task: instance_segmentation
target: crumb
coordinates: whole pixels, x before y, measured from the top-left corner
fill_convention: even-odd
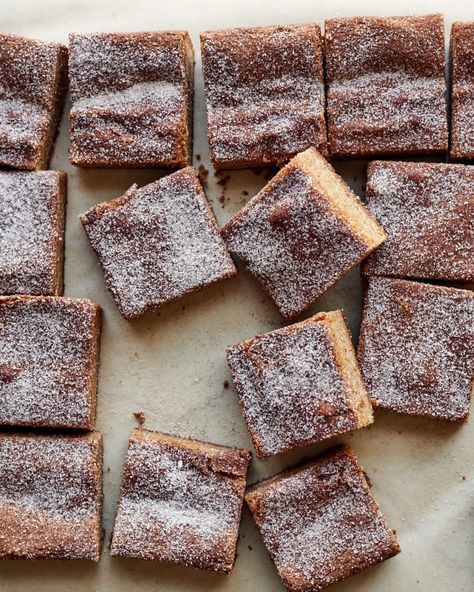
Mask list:
[[[140,426],[143,426],[146,420],[145,415],[143,412],[134,412],[133,415],[137,421]]]
[[[228,389],[229,385],[229,381],[225,380],[224,381],[223,383],[224,389]]]
[[[219,185],[223,187],[225,189],[231,177],[230,175],[227,175],[222,177],[217,181],[217,185]]]
[[[107,467],[106,472],[110,472],[111,468],[110,470],[110,467]]]
[[[248,545],[249,552],[250,551],[254,550],[252,549],[254,548],[250,545]]]
[[[461,478],[464,482],[466,479],[466,475],[463,474],[461,477]]]
[[[243,190],[242,193],[242,195],[247,196],[249,195],[249,192],[245,190]]]
[[[222,204],[226,203],[225,202],[225,196],[222,194],[221,194],[218,199],[220,200],[218,201]]]
[[[195,157],[197,161],[200,161],[201,160],[201,156],[200,154],[196,154]]]
[[[209,175],[209,172],[203,164],[200,164],[198,168],[198,178],[202,185],[206,185],[207,181]]]

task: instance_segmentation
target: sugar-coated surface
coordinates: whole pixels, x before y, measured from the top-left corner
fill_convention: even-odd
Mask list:
[[[388,233],[388,239],[364,261],[363,270],[365,274],[391,275],[408,277],[474,281],[474,166],[423,163],[373,162],[368,166],[367,189],[367,207]]]
[[[155,559],[218,571],[230,571],[233,565],[245,485],[245,478],[249,455],[245,451],[223,448],[218,452],[205,450],[206,444],[200,444],[197,450],[192,442],[188,447],[185,440],[181,440],[178,445],[165,441],[132,435],[125,463],[121,492],[111,548],[113,555],[146,559]],[[226,456],[243,465],[243,471],[234,473],[226,461],[220,471],[214,462],[220,456],[224,462]]]
[[[417,17],[360,17],[326,20],[327,100],[330,155],[346,158],[390,154],[414,154],[446,151],[448,138],[444,60],[444,28],[442,15]]]
[[[245,208],[235,215],[223,229],[223,235],[229,250],[242,258],[252,273],[256,275],[275,302],[283,316],[290,318],[296,317],[332,284],[360,261],[367,254],[368,248],[336,214],[310,175],[297,165],[290,162]]]
[[[71,115],[71,158],[74,163],[85,166],[184,166],[188,160],[189,135],[193,133],[189,128],[192,88],[192,59],[187,54],[188,39],[185,33],[162,33],[111,34],[73,34],[70,39]]]
[[[468,415],[474,369],[474,292],[428,285],[388,278],[371,278],[367,292],[359,341],[358,356],[369,394],[377,405],[399,412],[458,421],[466,419]]]
[[[29,425],[54,427],[91,428],[94,421],[92,412],[95,390],[93,386],[97,372],[97,351],[98,347],[96,331],[98,310],[96,305],[87,300],[47,297],[2,297],[0,301],[0,425]]]
[[[134,317],[153,309],[188,292],[235,274],[235,268],[222,240],[215,219],[193,169],[186,168],[139,189],[134,185],[120,201],[100,205],[82,216],[82,221],[92,246],[98,256],[105,274],[106,282],[124,317]]]
[[[201,34],[203,67],[207,102],[208,124],[211,158],[215,164],[221,167],[252,166],[268,163],[281,163],[310,146],[326,151],[326,134],[324,116],[324,92],[321,39],[319,24],[286,26],[208,32]]]
[[[98,560],[100,553],[102,535],[100,522],[102,494],[101,453],[100,439],[95,435],[60,437],[39,435],[29,436],[10,433],[0,434],[0,536],[0,559],[23,558],[91,559]]]
[[[371,494],[362,470],[352,452],[346,448],[338,448],[299,469],[279,475],[273,483],[257,485],[245,498],[260,529],[263,540],[289,592],[315,592],[388,558],[400,552],[396,540]]]
[[[53,171],[39,172],[0,172],[0,294],[56,295],[62,286],[58,286],[57,275],[57,261],[60,251],[64,248],[63,243],[62,202],[65,197],[59,197],[61,181],[60,173]]]
[[[358,427],[358,420],[348,398],[350,389],[336,360],[332,334],[324,318],[314,317],[300,324],[271,332],[237,344],[227,349],[227,358],[239,396],[246,422],[259,456],[269,456],[308,443],[317,441]]]

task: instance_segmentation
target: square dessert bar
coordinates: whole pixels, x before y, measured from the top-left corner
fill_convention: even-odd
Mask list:
[[[467,159],[474,160],[474,22],[456,22],[452,24],[450,47],[451,89],[451,118],[450,157],[455,160]]]
[[[326,313],[320,313],[300,323],[264,334],[228,347],[227,358],[239,397],[242,410],[258,456],[262,458],[368,425],[373,421],[372,407],[362,380],[351,339],[342,311],[335,311]]]
[[[388,233],[388,239],[363,262],[362,270],[365,275],[381,275],[459,281],[474,281],[474,167],[463,165],[405,162],[386,162],[376,161],[369,164],[367,179],[367,207]]]
[[[94,429],[95,421],[97,380],[99,358],[100,306],[89,301],[72,298],[24,296],[0,297],[0,425],[9,425],[60,428]]]
[[[0,559],[84,559],[99,561],[102,543],[101,511],[102,507],[102,436],[98,433],[69,436],[29,435],[3,432],[0,436],[0,536]]]
[[[370,279],[365,298],[358,350],[358,357],[369,395],[376,406],[398,412],[456,421],[467,421],[474,375],[474,292],[390,278],[375,277]]]
[[[134,430],[131,436],[122,479],[121,491],[111,546],[111,554],[117,556],[159,560],[219,572],[231,572],[235,559],[237,541],[248,466],[250,459],[249,451],[225,447],[144,430]]]
[[[333,284],[384,241],[386,235],[381,227],[334,169],[313,147],[295,156],[248,204],[229,221],[222,231],[229,250],[239,256],[254,275],[258,278],[285,318],[292,319],[299,315]]]
[[[448,137],[445,68],[444,24],[442,15],[407,17],[357,17],[329,19],[325,24],[328,135],[330,155],[335,158],[351,158],[390,155],[406,155],[444,153],[448,148]]]
[[[399,553],[400,549],[394,533],[390,530],[382,513],[371,493],[369,484],[353,451],[347,447],[338,447],[301,466],[288,469],[249,488],[245,498],[261,533],[264,542],[289,592],[316,592],[389,558]]]
[[[70,128],[71,143],[70,159],[73,164],[82,167],[183,167],[191,163],[192,151],[193,84],[194,52],[188,32],[165,32],[71,34],[69,66],[71,99]]]
[[[81,216],[81,221],[104,272],[106,283],[124,317],[130,319],[155,309],[168,302],[219,280],[235,275],[236,269],[221,237],[214,215],[193,169],[188,167],[139,189],[134,185],[120,198],[100,204]]]
[[[323,59],[320,27],[316,24],[246,28],[206,32],[201,35],[201,47],[208,118],[208,130],[211,160],[216,168],[242,168],[284,163],[291,157],[312,145],[326,154],[326,131],[324,111],[324,100]]]
[[[29,170],[47,169],[60,117],[67,85],[67,47],[57,43],[47,43],[5,33],[0,33],[0,166]]]
[[[67,174],[55,171],[39,171],[37,172],[0,172],[0,294],[62,295],[63,291],[64,231]]]

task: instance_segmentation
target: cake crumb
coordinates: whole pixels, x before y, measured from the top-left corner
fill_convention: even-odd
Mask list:
[[[229,381],[228,380],[224,380],[223,384],[224,388],[224,389],[228,389],[229,385]]]
[[[141,412],[134,412],[133,415],[137,421],[140,426],[143,426],[146,420],[145,414],[144,413],[140,411]]]
[[[202,164],[200,164],[198,168],[198,177],[201,184],[204,185],[208,182],[207,181],[209,174],[209,170]]]

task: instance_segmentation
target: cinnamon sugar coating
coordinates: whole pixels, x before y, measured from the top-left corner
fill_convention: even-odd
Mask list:
[[[459,281],[474,281],[474,167],[463,165],[405,162],[384,162],[376,161],[369,164],[367,178],[367,207],[388,233],[388,239],[362,263],[362,270],[365,275],[381,275]]]
[[[409,155],[442,153],[448,150],[448,134],[446,96],[444,26],[442,14],[424,16],[402,17],[356,17],[329,19],[325,24],[327,103],[329,150],[333,158],[355,158],[388,155]]]
[[[101,513],[102,501],[102,436],[98,433],[70,436],[29,435],[3,432],[0,436],[0,546],[0,559],[84,559],[99,561],[102,543]]]
[[[216,168],[240,168],[282,164],[297,153],[311,146],[318,148],[322,153],[326,153],[326,133],[324,113],[324,91],[321,35],[319,25],[315,24],[246,28],[206,32],[201,34],[201,45],[208,118],[208,130],[211,160]]]
[[[400,549],[394,534],[389,528],[383,515],[372,495],[366,478],[353,451],[347,447],[338,447],[301,466],[288,469],[249,488],[245,499],[259,528],[263,541],[269,552],[288,591],[293,592],[316,592],[389,558],[399,553]]]
[[[199,183],[194,169],[188,167],[139,189],[136,185],[132,186],[123,197],[96,206],[81,216],[81,221],[104,272],[106,283],[124,318],[131,319],[155,309],[170,301],[217,281],[235,275],[236,270],[219,232],[215,217]]]
[[[87,300],[56,297],[11,296],[0,298],[0,425],[9,425],[59,428],[94,429],[95,420],[100,326],[100,307]]]
[[[120,497],[111,545],[111,554],[117,556],[159,560],[213,571],[230,572],[234,564],[243,498],[250,455],[248,451],[210,444],[143,430],[134,430],[131,436],[123,473]]]
[[[474,159],[474,22],[454,22],[451,30],[450,51],[451,81],[451,122],[450,157],[455,160]]]
[[[70,159],[73,164],[83,167],[172,167],[183,167],[191,163],[192,151],[192,124],[194,53],[188,32],[169,32],[71,34],[69,64],[72,107],[70,115],[71,131]]]
[[[364,303],[358,350],[358,357],[369,395],[376,406],[398,412],[456,421],[465,421],[468,416],[474,373],[474,292],[390,278],[375,277],[370,279]]]
[[[0,172],[0,294],[62,295],[63,289],[64,229],[66,192],[66,173],[54,171],[39,171],[37,172]]]
[[[62,109],[67,83],[67,48],[61,44],[38,41],[6,33],[0,33],[0,166],[29,170],[47,169]]]

